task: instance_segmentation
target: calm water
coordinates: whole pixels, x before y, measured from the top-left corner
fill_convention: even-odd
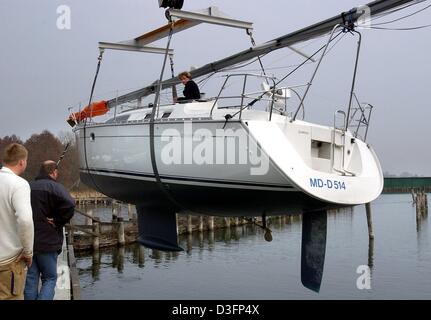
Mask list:
[[[412,205],[411,194],[383,195],[372,204],[375,239],[373,246],[369,246],[365,206],[359,206],[328,215],[326,257],[320,293],[316,293],[302,286],[300,278],[301,264],[301,221],[299,216],[286,223],[277,220],[272,224],[273,242],[264,242],[262,230],[250,225],[180,238],[180,245],[187,250],[180,253],[162,253],[134,245],[121,249],[116,248],[101,252],[99,256],[87,256],[77,257],[83,299],[277,299],[431,299],[431,242],[429,218],[424,217],[417,222],[415,209]],[[359,275],[356,271],[359,265],[371,265],[371,289],[358,290],[356,283]]]

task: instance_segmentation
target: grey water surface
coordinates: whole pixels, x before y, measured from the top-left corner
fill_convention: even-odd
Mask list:
[[[369,244],[365,207],[361,206],[330,212],[328,216],[326,254],[320,293],[312,292],[301,284],[301,239],[302,225],[300,216],[283,219],[273,219],[270,225],[273,237],[273,242],[265,242],[262,231],[259,227],[249,225],[184,236],[180,236],[180,245],[186,250],[179,253],[164,253],[145,248],[138,244],[104,250],[98,255],[86,254],[77,257],[82,299],[169,299],[204,300],[244,299],[275,300],[298,299],[431,299],[431,250],[430,223],[426,216],[417,218],[410,194],[385,194],[371,204],[375,240]],[[370,289],[364,288],[363,277],[367,275],[367,266],[370,267]],[[109,215],[107,208],[98,208],[101,214]]]

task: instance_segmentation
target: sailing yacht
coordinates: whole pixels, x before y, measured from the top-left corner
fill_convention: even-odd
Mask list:
[[[108,196],[137,206],[139,222],[140,242],[148,247],[163,250],[178,250],[175,214],[180,213],[241,217],[248,217],[304,213],[305,238],[321,247],[326,238],[326,210],[371,202],[379,196],[383,187],[382,170],[376,153],[366,140],[372,105],[355,104],[355,75],[352,81],[349,107],[334,114],[334,125],[327,126],[300,120],[299,115],[311,85],[330,44],[341,32],[350,32],[359,38],[354,75],[358,65],[360,35],[355,29],[355,23],[367,13],[371,17],[412,2],[404,0],[378,0],[294,32],[191,71],[192,76],[196,79],[262,56],[273,51],[292,46],[298,43],[328,34],[328,42],[315,54],[304,59],[316,61],[316,68],[300,99],[300,105],[291,113],[287,112],[287,105],[296,91],[293,87],[283,86],[274,78],[261,73],[227,73],[217,96],[175,103],[175,87],[180,81],[175,77],[163,81],[163,71],[172,55],[170,40],[174,34],[201,23],[213,23],[227,27],[244,28],[252,38],[252,23],[222,17],[213,7],[204,13],[186,12],[175,6],[167,9],[168,25],[129,41],[118,43],[100,43],[99,68],[104,50],[115,49],[158,53],[164,56],[162,71],[159,81],[144,88],[113,99],[89,104],[85,109],[70,116],[69,121],[74,127],[80,153],[80,175],[83,182]],[[171,89],[174,97],[171,103],[161,104],[161,92]],[[166,48],[149,47],[145,45],[165,37],[169,38]],[[226,90],[232,80],[241,83],[237,94],[233,95]],[[120,106],[132,102],[136,103],[133,108],[119,113]],[[154,100],[146,105],[142,103],[143,99],[154,95]],[[322,258],[313,261],[323,269]],[[258,103],[267,105],[264,109],[254,108]],[[104,122],[96,119],[104,114]],[[258,88],[249,88],[257,82]]]

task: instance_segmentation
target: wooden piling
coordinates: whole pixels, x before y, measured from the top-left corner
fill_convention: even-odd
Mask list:
[[[225,242],[230,242],[231,240],[231,229],[232,228],[228,227],[224,229],[224,238]]]
[[[210,245],[214,244],[215,240],[215,235],[213,230],[210,230],[208,234],[208,241],[209,245]]]
[[[199,247],[202,248],[204,247],[204,236],[203,232],[199,232]]]
[[[414,202],[416,206],[416,211],[417,219],[419,219],[423,216],[421,215],[427,215],[428,211],[428,206],[427,197],[426,193],[422,190],[423,191],[417,191],[417,194],[415,191],[414,198]]]
[[[125,244],[125,230],[124,225],[123,218],[119,217],[118,220],[118,226],[117,231],[118,239],[118,243],[120,246],[124,246]]]
[[[230,228],[231,224],[230,218],[229,217],[225,217],[224,219],[226,228]]]
[[[367,218],[368,228],[369,239],[374,239],[374,235],[372,222],[371,205],[370,203],[366,203],[365,205],[366,209],[366,214]]]
[[[426,191],[422,191],[422,212],[425,216],[428,212],[428,208],[427,195],[425,192]]]
[[[93,224],[93,210],[91,209],[86,212],[88,216],[86,216],[86,219],[85,217],[86,222],[85,224],[90,226],[91,225]]]
[[[187,236],[187,242],[186,247],[187,245],[187,250],[186,250],[188,253],[191,252],[193,245],[193,237],[191,233],[190,232]]]
[[[116,204],[113,200],[112,205],[112,222],[116,222],[118,219],[118,209]]]
[[[208,217],[208,229],[211,231],[215,230],[214,229],[214,218],[215,217],[212,216]]]
[[[421,217],[421,197],[419,193],[415,195],[415,201],[416,211],[416,215],[418,219]]]
[[[291,215],[287,216],[287,222],[288,224],[292,224],[293,222],[293,217],[294,216]]]
[[[67,229],[67,245],[73,245],[73,236],[74,238],[73,232],[73,228],[69,227]],[[70,223],[71,224],[73,224],[71,220]]]
[[[100,240],[99,236],[94,235],[93,238],[93,250],[99,250],[100,244]],[[99,222],[94,222],[92,226],[93,226],[93,232],[98,235],[100,235],[100,226]]]
[[[145,261],[145,250],[144,246],[140,245],[139,246],[139,254],[138,259],[139,267],[144,267]]]
[[[118,250],[117,270],[120,272],[122,272],[124,268],[124,264],[125,248],[123,247],[119,247]]]
[[[203,232],[204,229],[203,216],[199,216],[199,232]]]
[[[192,217],[193,216],[189,215],[187,217],[187,233],[190,234],[193,232]]]
[[[128,217],[129,221],[130,221],[134,220],[132,206],[131,204],[128,204]]]
[[[99,250],[94,250],[92,254],[92,277],[94,278],[98,278],[100,273],[101,256]]]

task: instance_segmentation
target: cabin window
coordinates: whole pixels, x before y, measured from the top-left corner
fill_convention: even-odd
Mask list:
[[[162,118],[168,118],[171,114],[171,112],[165,112],[167,113],[163,113]]]
[[[151,116],[151,113],[150,113],[146,114],[146,115],[144,119],[145,120],[150,120]]]
[[[112,118],[105,122],[107,123],[124,122],[128,121],[129,116],[130,117],[129,113],[128,115],[123,115]]]

